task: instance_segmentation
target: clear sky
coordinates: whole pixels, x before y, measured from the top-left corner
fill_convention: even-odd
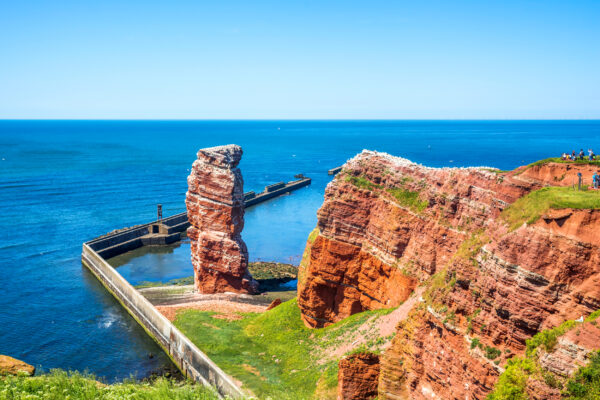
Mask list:
[[[421,1],[284,1],[138,1],[116,0],[88,1],[5,1],[0,2],[0,118],[284,119],[373,119],[600,118],[600,1]]]

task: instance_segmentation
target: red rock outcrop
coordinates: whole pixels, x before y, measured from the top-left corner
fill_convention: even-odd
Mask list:
[[[379,356],[375,354],[362,352],[354,354],[340,360],[338,372],[338,383],[337,400],[365,400],[377,397],[378,391],[377,392],[380,368],[379,367]]]
[[[549,162],[544,164],[520,167],[510,174],[520,175],[521,178],[553,186],[570,186],[578,184],[578,173],[582,173],[582,184],[591,186],[593,185],[592,178],[593,174],[600,171],[600,166],[587,164]]]
[[[554,181],[553,174],[563,171],[567,164],[558,164],[563,170],[544,171],[542,166],[535,174],[501,173],[485,168],[428,168],[385,154],[365,151],[348,162],[326,189],[324,205],[319,209],[317,231],[309,240],[299,273],[298,303],[306,325],[312,327],[329,325],[359,311],[397,306],[406,299],[418,284],[426,288],[420,302],[400,325],[390,347],[382,357],[379,390],[379,399],[483,399],[492,389],[507,359],[524,352],[526,340],[539,331],[556,326],[565,320],[587,315],[600,307],[600,234],[600,210],[551,210],[534,223],[511,230],[500,213],[517,199]]]
[[[244,223],[243,182],[240,169],[236,168],[242,156],[242,148],[236,145],[228,145],[199,150],[188,179],[188,191],[186,195],[186,205],[190,226],[187,232],[191,242],[191,255],[194,268],[195,286],[200,293],[220,293],[224,292],[255,293],[258,286],[247,270],[248,262],[248,250],[241,236]]]
[[[0,376],[7,375],[14,375],[33,376],[35,372],[35,367],[28,364],[20,360],[4,355],[0,355]]]
[[[384,154],[365,151],[346,164],[343,169],[327,187],[324,204],[318,212],[318,237],[306,249],[305,260],[301,266],[298,299],[304,320],[308,326],[323,326],[364,310],[397,306],[409,296],[419,280],[425,279],[450,261],[459,246],[472,231],[485,228],[490,216],[497,216],[506,205],[531,190],[533,186],[511,177],[505,178],[484,169],[442,169],[426,168],[410,162]]]

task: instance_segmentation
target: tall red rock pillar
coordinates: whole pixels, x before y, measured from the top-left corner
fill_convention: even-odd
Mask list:
[[[195,279],[195,287],[198,292],[207,294],[228,292],[253,293],[257,291],[258,283],[252,278],[247,269],[248,261],[248,250],[241,236],[244,224],[243,179],[238,165],[243,153],[241,147],[236,145],[226,145],[199,150],[188,179],[188,191],[186,195],[186,203],[188,218],[191,225],[187,230],[191,243],[191,255]]]

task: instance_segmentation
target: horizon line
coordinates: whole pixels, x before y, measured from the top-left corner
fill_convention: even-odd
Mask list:
[[[394,121],[428,121],[432,122],[441,121],[454,121],[458,122],[465,121],[583,121],[600,121],[600,117],[594,118],[0,118],[0,121],[136,121],[175,122],[179,121],[186,122],[247,122],[288,121],[292,122],[299,121],[345,122]]]

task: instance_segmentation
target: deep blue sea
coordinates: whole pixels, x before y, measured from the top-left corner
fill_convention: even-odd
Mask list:
[[[116,228],[147,222],[155,217],[157,203],[162,203],[165,215],[182,212],[190,167],[199,148],[232,143],[241,145],[245,151],[241,166],[246,190],[261,191],[266,184],[293,179],[293,174],[302,173],[314,179],[311,186],[247,210],[243,234],[252,260],[268,260],[298,263],[308,234],[316,224],[316,212],[321,203],[325,186],[330,180],[326,170],[340,165],[363,149],[383,151],[431,166],[467,166],[482,165],[508,169],[543,158],[582,148],[600,151],[600,121],[467,121],[461,122],[439,121],[26,121],[0,121],[0,337],[0,354],[7,354],[48,370],[52,368],[87,370],[111,382],[134,375],[142,376],[168,362],[157,346],[80,263],[81,243]],[[169,279],[193,273],[180,268],[188,263],[189,244],[185,242],[164,254],[146,254],[128,261],[122,268],[122,274],[132,281]],[[152,257],[153,269],[145,268],[145,257]],[[149,360],[149,352],[157,356]]]

